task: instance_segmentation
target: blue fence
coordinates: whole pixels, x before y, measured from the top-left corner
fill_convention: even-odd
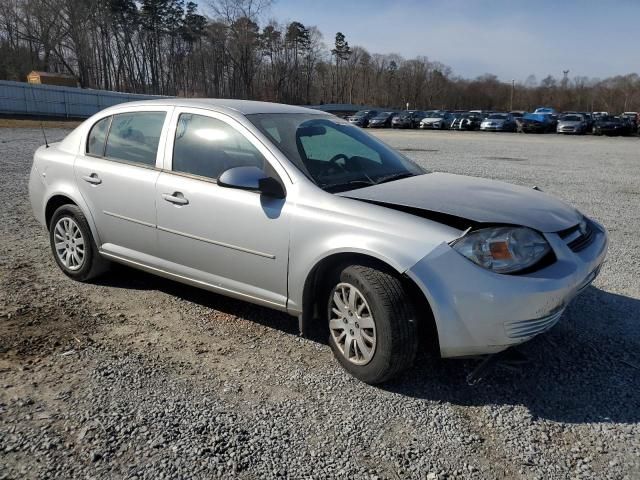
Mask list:
[[[0,81],[0,114],[9,115],[20,115],[43,116],[74,118],[86,118],[107,107],[117,104],[131,101],[164,98],[158,96],[122,93],[109,91],[32,84],[8,81]]]

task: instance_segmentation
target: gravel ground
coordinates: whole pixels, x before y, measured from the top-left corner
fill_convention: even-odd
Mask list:
[[[497,479],[640,478],[640,459],[640,140],[636,138],[604,138],[455,132],[383,131],[375,133],[430,169],[494,178],[539,187],[566,200],[603,222],[612,234],[608,262],[595,283],[571,304],[558,326],[520,348],[521,363],[499,362],[478,385],[468,387],[465,378],[478,362],[434,359],[422,354],[414,368],[395,381],[378,388],[359,383],[341,370],[324,341],[298,338],[295,318],[120,267],[93,284],[77,284],[59,273],[51,257],[45,232],[33,219],[27,197],[27,178],[33,151],[42,141],[38,129],[0,129],[0,322],[0,478],[389,478],[493,478]],[[49,139],[60,139],[67,130],[49,129]]]

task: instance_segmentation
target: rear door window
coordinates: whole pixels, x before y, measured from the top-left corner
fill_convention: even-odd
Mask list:
[[[113,116],[106,144],[105,157],[116,159],[149,166],[155,166],[158,147],[166,112],[132,112]]]

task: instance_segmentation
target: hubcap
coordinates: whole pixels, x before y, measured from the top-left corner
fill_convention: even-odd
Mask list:
[[[54,228],[54,242],[56,255],[61,262],[68,270],[75,271],[81,268],[84,263],[85,257],[85,240],[77,223],[71,217],[63,217],[59,219]]]
[[[354,286],[348,283],[339,283],[333,290],[331,299],[329,317],[329,326],[332,337],[340,352],[349,362],[359,365],[367,364],[372,358],[375,352],[376,342],[376,330],[374,320],[367,302],[361,292]]]

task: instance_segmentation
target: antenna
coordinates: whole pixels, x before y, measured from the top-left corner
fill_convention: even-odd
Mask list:
[[[45,132],[42,120],[40,120],[40,125],[42,133],[44,138],[45,144],[45,148],[49,148],[49,146]]]
[[[44,138],[45,144],[45,148],[49,148],[49,146],[48,141],[46,136],[42,119],[40,117],[40,127]],[[31,92],[32,99],[35,107],[36,100],[35,99],[34,88],[31,84],[27,84],[30,85],[26,88],[29,88]],[[28,109],[27,107],[27,111],[28,113]]]

